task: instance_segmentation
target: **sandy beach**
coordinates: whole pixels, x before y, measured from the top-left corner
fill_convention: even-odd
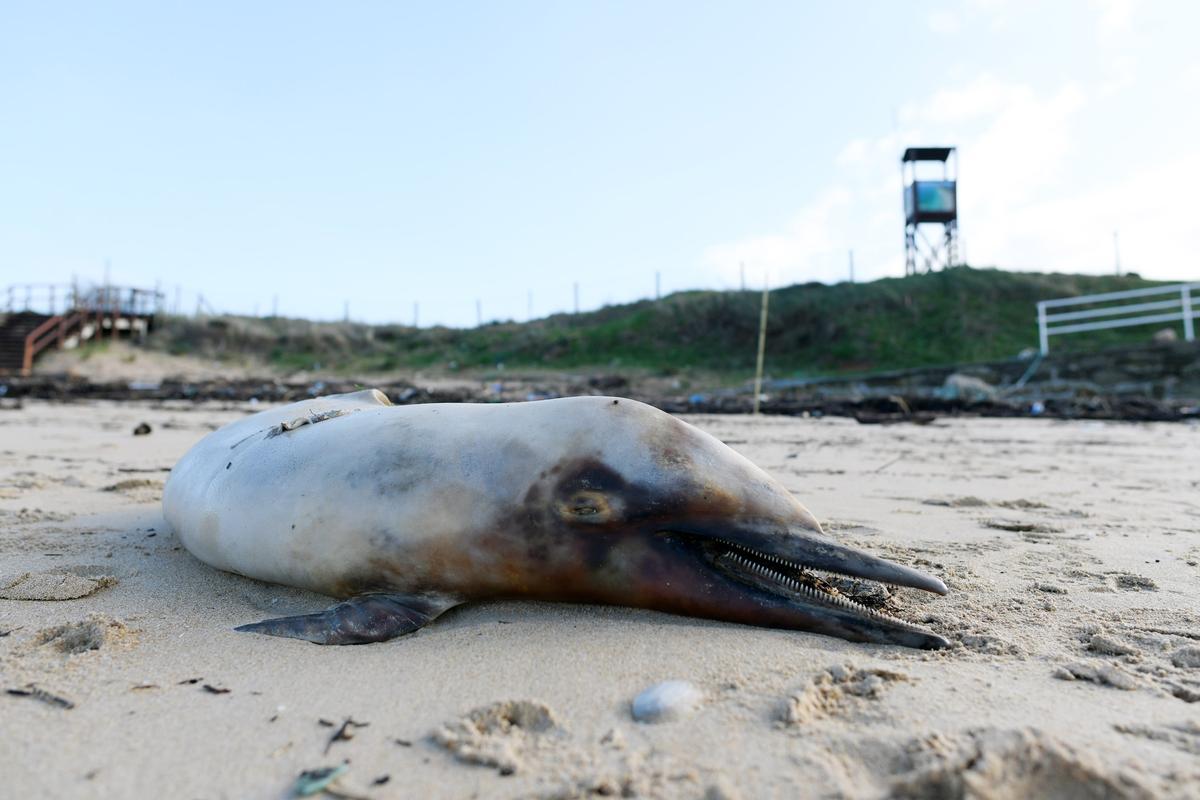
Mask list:
[[[1200,425],[949,418],[927,425],[860,425],[850,419],[688,417],[781,479],[819,518],[833,537],[943,577],[952,592],[943,598],[903,589],[896,598],[904,614],[954,642],[948,651],[924,652],[619,608],[509,602],[467,604],[411,636],[364,647],[329,647],[233,632],[239,623],[326,607],[325,597],[215,571],[184,551],[160,514],[161,487],[175,461],[205,433],[252,410],[250,405],[30,403],[0,410],[0,691],[0,760],[6,797],[276,798],[288,795],[302,771],[345,764],[335,788],[345,796],[481,798],[627,796],[677,798],[892,797],[1200,797]],[[629,703],[641,690],[667,678],[693,682],[705,699],[688,718],[656,725],[634,722]]]

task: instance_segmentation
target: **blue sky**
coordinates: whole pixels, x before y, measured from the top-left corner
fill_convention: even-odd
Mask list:
[[[843,280],[851,248],[859,279],[903,274],[899,154],[907,144],[959,145],[961,230],[969,262],[1009,268],[1101,272],[1113,269],[1113,230],[1120,230],[1121,262],[1149,277],[1200,277],[1200,48],[1200,6],[1190,3],[1087,2],[1011,3],[977,0],[963,3],[642,2],[474,3],[0,3],[0,283],[100,278],[109,259],[113,281],[200,292],[219,310],[266,312],[277,295],[281,313],[334,319],[348,302],[354,319],[410,322],[415,301],[424,323],[474,324],[478,298],[485,318],[525,318],[530,291],[535,316],[570,308],[576,281],[584,309],[653,294],[656,270],[665,289],[737,287],[743,261],[753,284]]]

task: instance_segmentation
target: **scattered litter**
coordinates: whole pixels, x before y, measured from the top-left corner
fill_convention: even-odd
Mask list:
[[[177,685],[193,685],[203,680],[203,677],[194,678],[186,679],[179,681]]]
[[[301,797],[311,796],[326,790],[338,778],[348,771],[348,765],[344,763],[331,767],[325,767],[301,772],[297,779],[293,789],[294,796]]]
[[[352,739],[354,735],[354,729],[367,727],[371,723],[363,722],[358,722],[348,717],[343,722],[336,732],[332,736],[327,743],[325,750],[326,755],[328,753],[333,744],[339,741],[348,741]]]
[[[53,706],[64,709],[71,709],[76,706],[72,701],[57,695],[45,691],[31,684],[22,689],[10,689],[6,690],[7,694],[14,696],[28,697]]]
[[[152,431],[151,426],[145,422],[140,422],[133,430],[133,435],[138,436],[149,435]]]
[[[703,694],[693,683],[677,680],[670,680],[651,686],[637,695],[630,706],[634,721],[649,723],[656,723],[674,721],[689,716],[697,710],[704,700]]]
[[[397,738],[393,741],[398,745],[404,747],[412,747],[413,743],[409,740]]]
[[[135,691],[155,689],[160,688],[157,684],[139,684],[131,687],[131,691]]]
[[[231,689],[217,687],[207,683],[202,686],[203,690],[209,693],[218,695],[223,694],[227,694],[231,692]]]
[[[19,627],[11,629],[4,631],[0,631],[0,638],[4,638],[17,631],[21,630],[25,626],[19,626]]]
[[[390,775],[384,775],[377,778],[372,781],[372,785],[383,785],[387,784],[390,780]]]

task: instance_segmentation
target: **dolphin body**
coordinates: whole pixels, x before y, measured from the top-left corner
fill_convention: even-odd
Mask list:
[[[347,599],[323,612],[261,621],[237,629],[328,644],[376,642],[415,631],[454,605],[483,598],[520,598],[631,606],[748,624],[817,632],[856,641],[938,649],[949,643],[929,630],[858,604],[816,577],[828,573],[946,594],[939,579],[833,541],[794,496],[754,464],[715,438],[651,406],[618,397],[578,397],[523,403],[392,406],[383,393],[371,390],[304,401],[248,416],[206,436],[175,465],[163,493],[164,515],[192,555],[221,570]]]

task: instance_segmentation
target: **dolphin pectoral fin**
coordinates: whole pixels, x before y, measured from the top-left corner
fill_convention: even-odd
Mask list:
[[[417,630],[460,601],[439,596],[374,593],[354,597],[321,612],[269,619],[236,627],[237,631],[303,639],[317,644],[332,645],[357,644],[385,641]]]

